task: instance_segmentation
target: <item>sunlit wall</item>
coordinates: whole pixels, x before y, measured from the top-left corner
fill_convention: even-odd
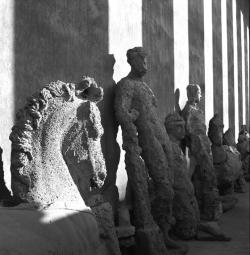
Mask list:
[[[13,124],[13,117],[15,100],[14,99],[14,59],[13,44],[14,36],[13,32],[14,10],[14,0],[0,0],[0,52],[0,89],[0,145],[3,150],[3,158],[5,173],[5,177],[8,187],[10,187],[10,174],[9,170],[10,162],[10,142],[8,138]]]

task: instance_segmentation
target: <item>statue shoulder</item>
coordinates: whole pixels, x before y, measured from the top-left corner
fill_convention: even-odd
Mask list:
[[[127,77],[125,77],[123,78],[119,81],[115,87],[116,89],[116,93],[125,93],[130,94],[131,91],[131,94],[134,89],[134,84],[132,80]]]
[[[117,83],[117,87],[120,87],[122,86],[125,87],[123,86],[127,87],[132,86],[130,85],[134,83],[133,82],[129,77],[125,77],[123,78]]]

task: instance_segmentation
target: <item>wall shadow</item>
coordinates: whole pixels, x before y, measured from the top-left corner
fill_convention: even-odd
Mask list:
[[[108,174],[106,188],[115,184],[114,178],[119,160],[119,147],[116,142],[117,125],[116,124],[113,111],[113,89],[115,84],[113,80],[113,73],[114,57],[108,54],[109,42],[108,26],[109,22],[109,13],[108,0],[77,0],[73,1],[69,0],[39,0],[35,1],[29,0],[24,1],[19,0],[15,1],[14,26],[15,37],[14,41],[15,65],[15,111],[24,106],[26,98],[50,82],[60,80],[67,82],[78,82],[83,75],[94,77],[99,86],[103,87],[104,91],[104,100],[98,105],[101,112],[104,134],[102,140],[103,151],[106,162]]]
[[[28,0],[24,1],[18,0],[15,3],[15,39],[14,43],[15,59],[15,108],[17,109],[23,105],[26,97],[29,96],[38,89],[50,82],[55,80],[72,81],[76,81],[80,79],[82,75],[86,75],[93,76],[99,84],[105,84],[103,76],[105,66],[104,59],[108,52],[108,4],[107,0],[102,1],[94,0],[78,0],[74,1],[66,0],[40,0],[36,1]]]
[[[158,101],[158,113],[161,119],[165,119],[166,115],[174,110],[174,46],[173,13],[173,0],[158,1],[142,0],[142,30],[143,46],[148,54],[149,70],[146,76],[146,82],[152,89]]]
[[[213,39],[213,78],[214,100],[214,113],[218,113],[221,117],[223,120],[223,97],[222,76],[222,42],[221,44],[222,38],[221,17],[221,0],[212,0],[212,27],[217,29],[213,29],[213,35],[212,33]]]

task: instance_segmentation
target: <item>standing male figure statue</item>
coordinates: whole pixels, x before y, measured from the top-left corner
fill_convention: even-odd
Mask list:
[[[201,90],[198,84],[189,84],[187,87],[187,94],[188,100],[184,108],[181,112],[181,114],[184,119],[186,123],[186,137],[185,142],[187,147],[189,148],[191,157],[190,161],[192,166],[194,167],[193,180],[196,196],[200,209],[201,214],[201,218],[211,221],[212,220],[218,220],[222,213],[222,205],[220,200],[218,191],[217,186],[217,181],[215,171],[213,165],[213,161],[211,151],[211,144],[209,139],[206,133],[206,128],[204,114],[199,107],[199,103],[201,99]]]
[[[132,192],[134,212],[134,222],[136,230],[136,238],[137,242],[143,242],[141,246],[148,246],[143,254],[166,254],[166,250],[163,246],[170,248],[180,248],[177,244],[169,238],[168,234],[172,221],[172,206],[174,194],[173,189],[173,175],[171,171],[172,157],[171,148],[171,144],[163,123],[161,123],[157,114],[157,108],[156,99],[152,91],[149,87],[142,79],[147,71],[147,65],[146,54],[142,47],[136,47],[127,51],[127,60],[131,67],[131,72],[124,78],[119,81],[116,88],[115,105],[116,117],[122,129],[123,141],[123,148],[126,152],[125,157],[126,168]],[[152,208],[150,208],[147,179],[148,174],[154,183],[156,196],[151,204]],[[159,236],[159,227],[162,233]],[[181,252],[186,253],[183,249]],[[159,242],[163,241],[163,245]]]

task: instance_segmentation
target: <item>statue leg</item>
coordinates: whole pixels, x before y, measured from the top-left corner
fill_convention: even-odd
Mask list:
[[[193,179],[197,179],[199,184],[199,189],[194,183],[197,200],[200,206],[201,218],[207,220],[218,220],[222,213],[222,207],[217,186],[217,181],[212,159],[211,156],[209,144],[208,137],[204,135],[191,135],[191,152],[196,160],[197,164],[194,175],[193,174]]]
[[[142,140],[144,141],[140,143],[142,147],[142,157],[144,160],[148,169],[149,176],[151,177],[154,184],[155,192],[155,197],[152,202],[152,206],[151,210],[155,220],[162,231],[164,238],[165,244],[167,248],[174,249],[180,249],[178,254],[185,254],[189,248],[180,245],[180,244],[172,240],[169,236],[169,231],[171,227],[173,220],[172,210],[174,194],[173,188],[170,176],[171,176],[166,156],[161,143],[155,138],[150,136],[150,132],[147,132],[147,137]]]
[[[167,250],[162,235],[159,228],[152,217],[150,204],[149,197],[147,179],[147,175],[144,162],[141,157],[140,154],[141,149],[138,144],[138,139],[136,133],[129,130],[123,129],[123,147],[126,152],[125,157],[125,161],[129,184],[131,188],[132,193],[133,213],[133,222],[135,226],[135,236],[137,249],[138,249],[140,254],[151,255],[167,255]]]

